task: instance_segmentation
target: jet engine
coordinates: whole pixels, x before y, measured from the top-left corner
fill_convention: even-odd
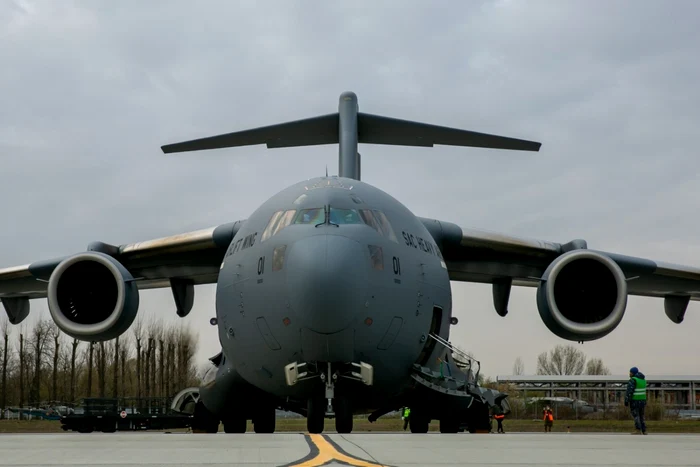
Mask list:
[[[70,257],[59,263],[50,276],[47,293],[48,305],[52,317],[60,329],[73,338],[88,341],[105,341],[115,338],[125,332],[133,322],[137,314],[139,303],[139,293],[137,285],[129,271],[115,259],[105,254],[97,252],[85,252]]]
[[[575,341],[583,341],[599,339],[613,331],[622,320],[627,305],[627,285],[625,276],[616,262],[606,255],[592,251],[581,249],[565,253],[552,262],[545,271],[537,290],[537,303],[540,315],[546,326],[555,334],[564,339]]]

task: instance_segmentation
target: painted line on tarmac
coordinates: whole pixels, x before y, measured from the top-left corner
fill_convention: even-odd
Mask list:
[[[350,466],[361,467],[393,467],[357,457],[348,453],[326,435],[318,434],[304,434],[304,437],[310,449],[310,453],[303,458],[279,467],[320,467],[335,462]]]

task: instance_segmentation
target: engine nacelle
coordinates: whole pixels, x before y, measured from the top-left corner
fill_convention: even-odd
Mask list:
[[[613,331],[620,323],[626,310],[627,300],[627,284],[625,276],[617,263],[607,256],[597,252],[581,249],[568,252],[554,260],[545,271],[537,291],[537,303],[540,315],[545,324],[553,333],[562,338],[574,341],[583,341],[599,339]]]
[[[85,252],[70,257],[61,262],[52,273],[49,280],[47,298],[51,316],[61,330],[71,337],[86,341],[105,341],[115,338],[125,332],[134,321],[139,307],[139,292],[135,281],[127,269],[111,256],[98,252]]]

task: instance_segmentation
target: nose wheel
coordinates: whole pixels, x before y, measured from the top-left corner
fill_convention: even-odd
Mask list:
[[[336,431],[339,433],[351,433],[353,426],[352,410],[349,398],[342,395],[336,397],[335,390],[335,384],[338,378],[338,373],[332,373],[330,362],[326,373],[322,373],[319,375],[322,382],[325,383],[325,392],[324,397],[318,396],[309,398],[307,405],[307,429],[310,433],[319,434],[323,432],[326,416],[335,416]]]
[[[324,398],[317,397],[308,399],[307,406],[307,430],[309,433],[318,434],[322,433],[324,428],[326,402]]]
[[[353,426],[353,417],[351,405],[349,399],[345,397],[339,396],[334,401],[336,431],[339,433],[351,433]]]

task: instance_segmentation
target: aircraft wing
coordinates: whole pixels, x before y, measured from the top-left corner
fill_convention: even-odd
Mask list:
[[[562,243],[516,237],[480,230],[464,228],[452,223],[432,219],[420,218],[437,243],[448,271],[451,280],[494,284],[494,300],[496,300],[496,285],[500,284],[537,287],[555,263],[574,252],[588,252],[597,257],[609,258],[617,265],[624,276],[628,294],[634,295],[666,298],[666,313],[675,322],[681,322],[689,300],[700,300],[700,269],[596,250],[589,250],[585,241],[580,239]],[[577,285],[589,279],[585,275],[575,279]],[[503,308],[502,315],[508,312]]]
[[[171,281],[184,280],[194,285],[212,283],[216,282],[222,260],[232,240],[245,221],[237,221],[210,228],[146,241],[118,246],[106,244],[102,242],[93,242],[88,247],[88,251],[97,251],[113,257],[131,273],[140,289],[171,287]],[[47,296],[48,281],[53,271],[67,256],[19,266],[0,269],[0,298],[7,307],[12,299],[43,298]]]

